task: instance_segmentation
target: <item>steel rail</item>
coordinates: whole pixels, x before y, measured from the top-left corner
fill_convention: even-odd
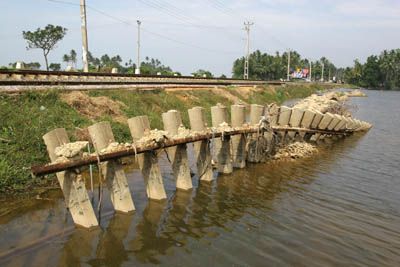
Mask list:
[[[269,84],[274,84],[278,85],[284,83],[279,81],[246,80],[230,78],[213,78],[186,76],[147,75],[120,74],[106,73],[99,73],[91,72],[87,73],[79,72],[51,71],[13,70],[0,70],[0,85],[7,86],[12,86],[19,85],[23,86],[30,85],[34,86],[45,85],[101,85],[136,84],[134,85],[143,84],[143,85],[150,84],[154,85],[156,84],[203,85],[246,85]]]

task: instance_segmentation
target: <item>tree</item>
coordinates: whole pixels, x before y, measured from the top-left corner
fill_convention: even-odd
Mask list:
[[[70,52],[70,60],[75,68],[76,68],[77,59],[77,55],[76,51],[72,49]]]
[[[71,66],[75,68],[76,68],[77,56],[77,55],[76,51],[72,49],[72,51],[71,49],[69,56],[68,54],[64,54],[63,59],[63,61],[67,63],[67,64],[71,63]]]
[[[61,64],[57,63],[52,63],[49,65],[49,69],[53,71],[60,71],[61,69]]]
[[[39,70],[41,66],[39,62],[33,62],[27,63],[23,62],[25,68],[31,70]],[[13,62],[15,63],[9,63],[9,67],[12,69],[15,69],[17,64],[17,62]]]
[[[32,31],[23,31],[23,37],[28,43],[27,49],[42,49],[43,53],[45,59],[46,69],[49,70],[48,61],[48,55],[50,51],[56,48],[56,44],[61,40],[62,40],[66,33],[67,29],[60,26],[56,26],[49,24],[43,29],[38,28],[36,31],[30,32]]]
[[[173,75],[174,73],[172,69],[168,66],[163,65],[160,60],[152,58],[146,57],[144,62],[141,62],[140,69],[141,74],[152,75],[157,75],[155,74],[160,73],[163,75]]]
[[[271,55],[257,50],[250,54],[249,59],[249,79],[274,80],[285,79],[287,74],[287,69],[288,55],[287,51],[281,54],[277,52],[273,55]],[[299,69],[309,69],[309,60],[302,58],[299,53],[295,51],[291,51],[291,62],[290,67],[291,71]],[[235,60],[233,66],[232,72],[234,78],[243,78],[244,62],[244,57]],[[315,74],[314,69],[316,63],[313,63],[313,74]],[[334,69],[334,65],[330,63],[332,68]],[[320,69],[316,71],[320,73]]]
[[[213,74],[209,71],[201,69],[197,70],[197,71],[192,73],[193,76],[196,77],[203,77],[212,78],[213,76]]]

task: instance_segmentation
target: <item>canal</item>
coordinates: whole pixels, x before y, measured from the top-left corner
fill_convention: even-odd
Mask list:
[[[195,175],[193,179],[195,187],[191,192],[176,191],[170,166],[165,157],[160,157],[168,198],[165,202],[147,201],[142,177],[136,166],[129,166],[126,170],[137,212],[129,215],[114,214],[106,191],[101,211],[101,228],[91,231],[74,227],[70,216],[66,210],[60,190],[52,190],[30,200],[7,199],[0,202],[0,266],[136,266],[157,264],[165,266],[380,266],[397,266],[400,261],[400,154],[400,92],[367,91],[368,98],[352,98],[351,103],[358,107],[353,112],[356,118],[371,122],[374,126],[368,133],[322,144],[318,154],[310,158],[287,162],[273,162],[251,165],[230,175],[222,175],[212,184],[198,183]],[[97,191],[93,205],[97,209]]]

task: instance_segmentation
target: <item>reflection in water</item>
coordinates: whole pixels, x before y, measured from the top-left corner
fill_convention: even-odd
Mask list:
[[[66,231],[20,252],[14,251],[17,257],[0,260],[0,265],[11,266],[35,265],[40,266],[115,266],[159,264],[168,266],[241,265],[259,266],[268,263],[272,265],[286,265],[317,266],[326,265],[393,266],[400,261],[400,213],[399,209],[400,197],[394,193],[400,191],[399,172],[395,163],[385,161],[378,152],[377,139],[382,147],[386,145],[376,135],[386,135],[388,126],[375,128],[365,136],[357,136],[322,143],[320,153],[314,157],[290,162],[273,162],[249,165],[246,169],[236,170],[233,174],[220,176],[213,183],[200,183],[191,191],[175,191],[172,175],[166,171],[165,184],[169,198],[164,201],[148,201],[144,193],[144,183],[137,169],[129,172],[130,185],[137,210],[133,215],[117,214],[102,220],[102,228],[91,232],[81,229]],[[0,241],[0,252],[9,250],[41,237],[58,233],[63,229],[73,229],[70,220],[65,225],[63,204],[61,199],[22,211],[23,215],[11,214],[0,219],[0,233],[6,241]],[[400,142],[394,139],[385,148],[393,159],[399,156]],[[104,205],[105,213],[112,210],[111,205]],[[392,127],[400,126],[398,121],[393,123]],[[28,223],[32,218],[36,218],[36,222]]]

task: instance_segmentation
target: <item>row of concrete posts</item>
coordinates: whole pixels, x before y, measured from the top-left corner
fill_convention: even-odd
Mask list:
[[[264,162],[272,155],[277,136],[271,129],[275,129],[282,143],[288,142],[298,136],[303,139],[318,141],[323,136],[327,136],[329,131],[336,131],[345,133],[370,129],[370,124],[342,116],[328,113],[324,114],[317,111],[293,109],[284,106],[280,107],[273,105],[267,108],[261,105],[251,104],[248,121],[245,105],[231,105],[231,119],[229,123],[227,106],[218,105],[211,108],[212,128],[207,127],[204,107],[195,107],[188,110],[191,132],[223,131],[228,127],[259,127],[260,132],[248,135],[242,134],[206,140],[196,141],[193,145],[198,177],[203,182],[209,182],[214,180],[213,163],[218,173],[228,174],[232,172],[234,168],[244,168],[247,162]],[[57,172],[57,177],[64,195],[66,204],[70,211],[75,224],[88,228],[98,226],[98,222],[86,189],[84,180],[79,170]],[[122,164],[117,159],[99,163],[100,173],[108,188],[114,209],[118,212],[128,213],[135,210],[134,204]],[[162,175],[158,162],[157,151],[147,151],[136,156],[145,182],[146,192],[149,199],[162,200],[167,198]],[[193,188],[186,143],[166,148],[167,155],[171,163],[177,190],[189,190]],[[88,127],[90,138],[97,154],[100,154],[111,144],[116,142],[110,124],[106,122],[101,122]],[[64,128],[60,128],[52,131],[43,136],[51,161],[55,162],[57,158],[55,151],[57,147],[71,142]],[[127,120],[134,144],[151,135],[150,123],[147,116],[138,116]],[[171,110],[162,114],[164,129],[171,136],[179,136],[182,125],[181,113],[175,110]],[[302,129],[310,129],[327,130],[326,134],[302,132]]]

